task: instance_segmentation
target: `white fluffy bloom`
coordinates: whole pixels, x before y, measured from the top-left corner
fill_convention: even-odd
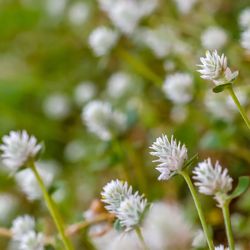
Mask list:
[[[106,102],[98,101],[92,101],[85,106],[83,110],[82,116],[82,120],[86,123],[87,128],[92,132],[98,136],[103,140],[108,140],[112,139],[112,136],[120,133],[124,131],[126,127],[126,115],[113,109],[110,103]]]
[[[220,246],[216,246],[215,249],[216,250],[228,250],[230,249],[225,247],[222,245],[218,245]]]
[[[162,88],[166,96],[172,101],[177,104],[183,104],[187,103],[192,100],[193,94],[193,79],[191,75],[186,73],[174,73],[176,74],[169,75],[166,79]]]
[[[201,41],[203,48],[211,50],[220,49],[225,45],[228,39],[228,38],[227,34],[223,28],[215,26],[211,26],[204,31],[201,36]]]
[[[27,132],[23,131],[19,132],[12,131],[7,135],[3,136],[2,141],[3,139],[3,143],[4,144],[0,145],[0,149],[3,153],[2,154],[2,158],[3,164],[7,167],[12,171],[16,171],[19,168],[23,166],[30,160],[34,159],[42,148],[41,144],[37,144],[37,139],[33,136],[29,136]]]
[[[227,58],[223,53],[220,57],[215,49],[212,53],[209,51],[206,52],[206,57],[201,57],[200,60],[202,64],[197,65],[202,69],[196,70],[201,74],[201,78],[211,80],[215,83],[215,85],[225,84],[230,82],[234,80],[238,75],[238,71],[232,72],[228,66],[227,65]]]
[[[245,49],[250,52],[250,26],[249,29],[248,29],[241,33],[241,46]]]
[[[181,143],[176,141],[172,135],[171,139],[170,141],[166,135],[161,135],[163,136],[156,139],[156,140],[150,148],[151,149],[153,150],[150,154],[159,158],[159,159],[153,161],[153,162],[157,162],[159,163],[157,168],[156,169],[161,173],[159,177],[158,176],[158,180],[167,180],[169,179],[179,171],[183,168],[184,163],[188,158],[186,145],[181,145]]]
[[[192,247],[199,248],[205,248],[206,246],[206,242],[207,244],[206,239],[204,233],[202,229],[199,229],[195,232],[192,243]]]
[[[243,29],[247,29],[250,28],[250,8],[247,8],[243,10],[240,14],[239,19],[239,23]]]
[[[75,2],[69,9],[68,14],[68,18],[71,24],[75,25],[77,26],[82,24],[85,23],[89,16],[89,12],[90,10],[89,6],[85,3],[81,2]]]
[[[181,14],[188,14],[190,12],[197,1],[198,0],[174,0],[175,3],[178,10]]]
[[[67,160],[71,162],[76,162],[81,160],[82,159],[83,159],[86,154],[86,148],[82,141],[83,140],[72,140],[74,141],[69,142],[66,146],[64,150],[64,155]]]
[[[48,96],[45,100],[43,104],[43,110],[46,116],[52,119],[59,120],[66,118],[69,115],[70,111],[70,103],[68,97],[63,94],[61,94],[57,93],[59,94],[53,94]]]
[[[109,28],[104,26],[101,26],[97,28],[90,34],[88,41],[89,41],[90,48],[91,47],[96,55],[97,56],[102,56],[107,54],[115,45],[118,39],[118,33],[115,31]]]
[[[16,240],[21,240],[25,234],[26,235],[29,232],[34,230],[35,228],[35,222],[34,218],[28,215],[24,215],[16,218],[12,223],[11,231],[13,235],[13,239]]]
[[[47,11],[49,15],[54,17],[58,17],[62,15],[65,9],[67,2],[67,0],[46,0],[45,2],[46,6],[45,6]]]
[[[44,248],[44,237],[42,233],[36,233],[35,231],[31,231],[21,237],[19,244],[20,250],[43,250]]]
[[[15,197],[10,194],[6,193],[0,193],[0,224],[4,224],[8,222],[16,210],[18,205],[18,203]]]
[[[226,169],[223,170],[221,166],[218,161],[216,162],[214,166],[213,166],[210,158],[208,158],[208,159],[204,161],[199,163],[197,167],[194,169],[193,174],[194,174],[193,179],[196,181],[195,184],[199,189],[199,192],[208,195],[214,195],[216,200],[218,201],[219,205],[222,205],[225,197],[227,194],[232,188],[232,184],[233,180],[228,174],[228,170]]]
[[[188,108],[184,105],[174,105],[171,109],[170,116],[171,120],[177,123],[183,123],[186,119],[188,115]]]
[[[81,106],[94,97],[96,93],[96,85],[95,87],[94,83],[86,81],[87,82],[82,82],[78,85],[76,87],[74,91],[74,98],[76,103],[80,106]]]

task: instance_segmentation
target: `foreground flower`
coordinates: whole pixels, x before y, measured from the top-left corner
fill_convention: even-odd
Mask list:
[[[181,143],[176,141],[172,135],[171,139],[170,141],[166,135],[162,135],[162,137],[157,138],[157,139],[150,148],[151,149],[153,150],[150,154],[159,158],[159,159],[153,161],[159,163],[157,168],[156,169],[161,173],[159,177],[158,176],[158,180],[167,180],[177,173],[182,170],[185,161],[188,157],[187,153],[187,149],[185,145],[181,145]]]
[[[235,79],[238,75],[238,71],[232,72],[230,69],[227,65],[227,57],[223,55],[225,54],[219,55],[218,54],[216,50],[212,52],[208,51],[206,53],[206,57],[202,57],[200,58],[201,64],[197,65],[202,69],[196,70],[201,74],[201,78],[206,79],[213,81],[215,85],[219,85],[229,83]]]
[[[198,166],[193,170],[194,175],[193,179],[196,181],[195,184],[199,188],[199,192],[208,195],[214,195],[215,198],[221,207],[223,204],[228,192],[232,189],[232,179],[228,174],[228,170],[226,169],[223,170],[219,162],[215,162],[215,166],[213,166],[210,158],[208,158],[208,159],[198,164]]]
[[[23,234],[22,240],[21,238],[19,245],[20,243],[20,250],[43,250],[44,248],[44,237],[42,233],[36,233],[35,231],[31,231],[24,235]]]
[[[43,146],[41,144],[37,144],[37,139],[33,136],[29,136],[27,132],[25,131],[19,132],[11,131],[10,134],[3,137],[3,143],[4,144],[0,145],[0,149],[3,153],[2,154],[2,158],[3,164],[7,166],[11,171],[15,171],[19,168],[25,165],[29,160],[33,160],[37,155]]]

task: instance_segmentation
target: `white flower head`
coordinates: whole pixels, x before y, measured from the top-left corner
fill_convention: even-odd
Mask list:
[[[24,165],[30,160],[34,159],[42,148],[42,144],[37,144],[37,140],[33,135],[29,136],[27,132],[25,130],[21,131],[12,131],[7,135],[3,136],[2,141],[3,139],[3,143],[4,144],[0,145],[0,150],[3,152],[1,157],[2,157],[3,164],[10,170],[14,172]]]
[[[176,74],[169,75],[166,79],[162,88],[166,96],[172,101],[177,104],[183,104],[187,103],[192,100],[193,94],[193,79],[191,75],[186,73],[174,73]]]
[[[244,29],[246,29],[250,28],[250,8],[247,8],[243,10],[240,14],[239,18],[239,22],[240,26]]]
[[[92,32],[89,37],[89,44],[90,46],[93,50],[96,56],[103,56],[107,54],[115,45],[118,39],[118,33],[115,31],[109,28],[104,26],[100,26],[93,31]]]
[[[83,106],[86,102],[90,101],[95,95],[97,91],[96,88],[95,84],[91,82],[87,81],[86,82],[82,82],[78,85],[76,87],[74,91],[74,97],[75,101],[79,106]]]
[[[16,198],[10,194],[6,193],[0,193],[0,224],[4,224],[8,222],[11,218],[13,214],[14,214],[18,207],[18,202]]]
[[[89,131],[93,132],[95,134],[103,140],[108,140],[112,139],[113,136],[121,133],[125,130],[127,125],[126,122],[127,119],[125,114],[122,113],[113,109],[110,103],[106,102],[98,101],[90,101],[84,108],[82,114],[82,119],[86,124],[87,127]]]
[[[140,225],[141,222],[146,208],[147,206],[147,200],[143,198],[144,197],[137,194],[134,194],[125,199],[121,202],[116,214],[118,219],[119,219],[121,225],[126,228],[126,232]]]
[[[228,38],[227,34],[223,28],[215,26],[210,26],[212,27],[208,27],[202,34],[201,37],[201,41],[203,48],[210,50],[221,49],[226,43],[228,39]]]
[[[79,25],[84,24],[87,20],[89,16],[90,8],[86,3],[82,2],[77,2],[70,6],[70,8],[68,14],[68,18],[71,24],[74,25],[78,26]]]
[[[192,247],[197,248],[205,248],[206,246],[206,242],[207,244],[206,239],[204,233],[202,229],[199,229],[195,232],[192,243]]]
[[[241,46],[249,52],[250,52],[250,26],[248,29],[241,33]]]
[[[229,248],[222,246],[224,245],[218,245],[220,246],[216,246],[215,249],[216,250],[229,250]]]
[[[43,250],[44,248],[44,237],[42,233],[37,233],[34,231],[30,231],[21,238],[19,243],[20,245],[20,250]]]
[[[13,239],[16,240],[21,240],[25,234],[26,235],[29,232],[34,230],[35,228],[35,222],[34,218],[28,215],[24,215],[16,218],[12,223],[11,231],[13,235]]]
[[[163,136],[156,139],[156,140],[150,148],[151,149],[153,150],[150,154],[159,158],[159,159],[153,161],[153,162],[157,162],[159,163],[157,168],[156,169],[161,173],[159,177],[158,176],[158,180],[167,180],[169,179],[179,171],[183,168],[184,162],[188,159],[187,150],[186,146],[181,144],[181,143],[176,141],[172,135],[171,139],[170,141],[166,135],[161,135]]]
[[[197,1],[198,0],[174,0],[175,3],[178,10],[181,14],[188,14],[190,12]]]
[[[220,205],[222,205],[224,201],[224,199],[228,193],[232,188],[232,184],[233,180],[228,174],[228,170],[226,169],[223,170],[221,166],[218,161],[216,162],[214,166],[213,165],[210,158],[208,158],[208,159],[204,161],[199,163],[197,167],[194,169],[193,174],[194,174],[193,179],[196,181],[195,184],[199,189],[199,192],[208,195],[213,195]]]
[[[209,51],[206,52],[206,57],[202,57],[200,58],[201,64],[197,65],[201,68],[197,71],[201,74],[201,78],[206,79],[213,81],[215,85],[219,85],[229,83],[235,79],[238,75],[238,71],[232,72],[228,66],[227,65],[227,58],[223,53],[220,57],[215,49],[212,53]]]

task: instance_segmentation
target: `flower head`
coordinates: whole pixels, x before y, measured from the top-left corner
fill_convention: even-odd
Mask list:
[[[206,57],[202,57],[200,58],[201,64],[197,65],[202,69],[196,70],[201,73],[201,78],[211,80],[216,84],[214,85],[219,85],[229,83],[235,79],[238,75],[238,71],[232,72],[228,66],[227,65],[227,58],[223,53],[220,57],[215,49],[212,53],[209,51],[206,52]]]
[[[248,29],[241,33],[241,46],[245,49],[250,52],[250,26]]]
[[[2,154],[2,160],[4,164],[7,167],[12,171],[16,171],[19,168],[23,166],[30,160],[35,158],[40,150],[41,150],[42,146],[41,144],[37,144],[37,139],[33,136],[29,136],[27,132],[23,131],[19,132],[11,131],[9,135],[4,135],[2,139],[4,144],[0,145],[0,149],[3,153]]]
[[[159,158],[159,159],[153,161],[159,163],[157,168],[156,169],[161,173],[158,179],[161,180],[167,180],[169,179],[175,174],[182,169],[183,166],[185,161],[188,157],[187,153],[187,149],[185,145],[181,145],[181,143],[176,141],[172,135],[171,139],[170,141],[166,135],[162,135],[162,137],[157,138],[157,139],[150,148],[151,149],[153,150],[150,154]]]
[[[250,28],[250,9],[249,7],[247,8],[242,11],[241,12],[239,18],[239,22],[240,26],[244,29],[246,29]]]
[[[44,248],[44,237],[42,233],[37,233],[34,231],[30,231],[22,237],[19,243],[20,245],[20,250],[43,250]]]

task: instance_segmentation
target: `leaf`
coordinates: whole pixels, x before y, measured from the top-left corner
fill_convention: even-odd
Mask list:
[[[119,232],[124,230],[123,229],[123,228],[121,224],[119,219],[115,220],[115,221],[113,225],[115,230]]]
[[[242,176],[241,178],[240,176],[238,183],[237,187],[236,187],[231,195],[228,196],[230,197],[228,198],[233,199],[238,197],[245,192],[248,188],[250,183],[250,179],[249,176]]]
[[[229,87],[232,83],[225,83],[227,84],[222,84],[217,86],[213,88],[213,92],[216,93],[223,92],[225,88]]]
[[[196,164],[198,159],[198,155],[196,152],[196,154],[192,156],[189,160],[185,162],[183,169],[188,168],[191,166],[197,165]]]

